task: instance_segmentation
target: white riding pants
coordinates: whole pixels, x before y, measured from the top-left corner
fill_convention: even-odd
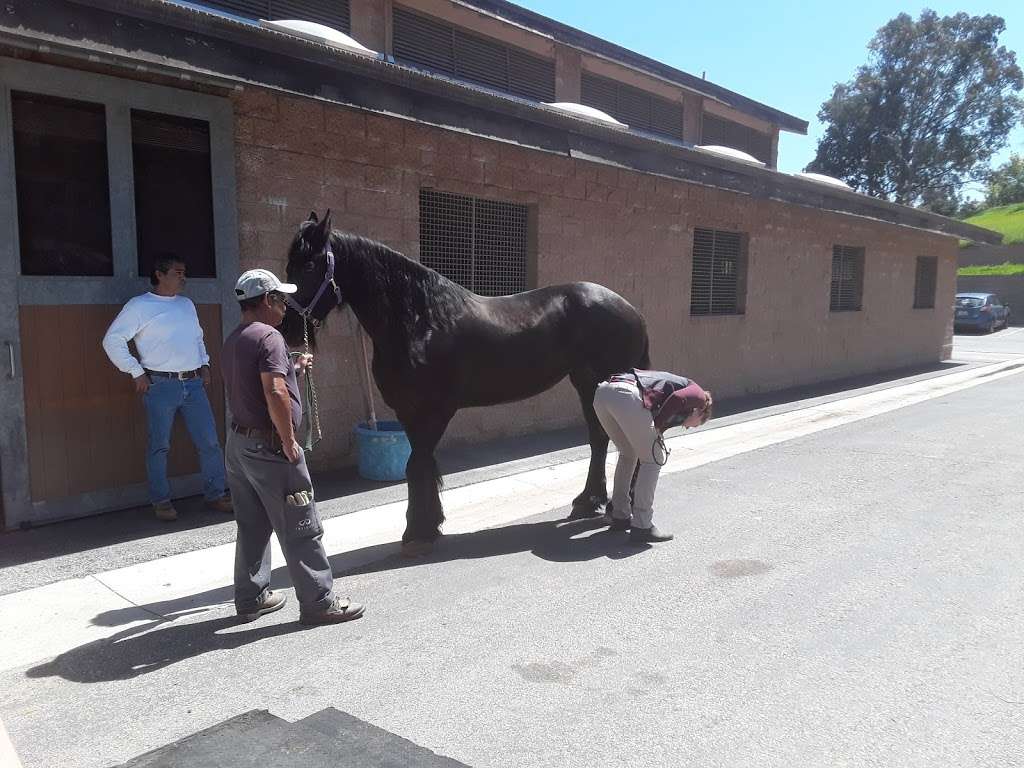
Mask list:
[[[619,455],[614,476],[612,500],[614,517],[622,519],[632,517],[632,527],[647,528],[652,526],[654,496],[662,463],[665,458],[658,444],[659,434],[654,425],[652,414],[645,408],[637,384],[630,382],[604,382],[597,387],[594,399],[595,412],[601,424],[618,450]],[[633,492],[632,510],[629,497],[631,478],[639,460],[639,469]]]

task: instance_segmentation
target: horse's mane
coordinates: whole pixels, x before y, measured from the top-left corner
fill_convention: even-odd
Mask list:
[[[363,291],[374,298],[380,319],[387,325],[391,339],[406,345],[414,362],[422,357],[422,345],[433,331],[445,329],[460,315],[473,294],[453,281],[379,242],[349,233],[334,231],[332,235],[332,246],[340,261],[349,265],[345,268],[358,270]],[[355,286],[349,285],[350,294]]]

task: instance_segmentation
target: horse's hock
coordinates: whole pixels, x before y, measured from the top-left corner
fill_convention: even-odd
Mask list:
[[[407,436],[401,424],[396,421],[378,421],[374,430],[368,422],[360,422],[354,429],[358,455],[358,472],[363,478],[375,481],[400,481],[405,479],[405,468],[411,452],[411,447]]]

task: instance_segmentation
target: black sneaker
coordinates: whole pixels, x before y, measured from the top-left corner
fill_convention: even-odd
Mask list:
[[[363,615],[365,609],[362,604],[350,602],[348,599],[335,596],[328,607],[318,612],[300,613],[300,624],[309,625],[337,624],[357,619]]]
[[[631,525],[631,518],[623,518],[611,517],[608,531],[626,531],[630,529]]]
[[[673,534],[660,532],[657,527],[652,525],[650,528],[642,528],[632,527],[630,531],[630,541],[637,543],[653,543],[669,541],[675,538]]]
[[[236,608],[236,612],[240,621],[245,622],[253,621],[266,614],[274,612],[282,608],[287,600],[287,596],[270,590],[266,590],[252,610],[243,610]]]

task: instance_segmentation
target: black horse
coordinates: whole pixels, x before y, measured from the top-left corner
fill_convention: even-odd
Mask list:
[[[608,439],[592,408],[596,385],[613,372],[649,366],[648,338],[643,316],[620,296],[603,286],[583,282],[547,287],[505,297],[482,297],[378,242],[331,230],[330,210],[320,221],[314,212],[302,223],[288,253],[287,277],[299,287],[281,329],[289,343],[296,345],[303,341],[303,317],[294,307],[299,306],[311,321],[310,336],[331,310],[348,303],[373,343],[373,375],[386,403],[393,409],[407,433],[412,451],[406,470],[408,489],[407,527],[402,538],[405,554],[429,551],[444,519],[439,493],[441,478],[433,452],[457,409],[525,400],[550,388],[568,375],[580,398],[589,433],[591,461],[584,491],[573,500],[572,518],[596,516],[607,502],[605,467]]]

